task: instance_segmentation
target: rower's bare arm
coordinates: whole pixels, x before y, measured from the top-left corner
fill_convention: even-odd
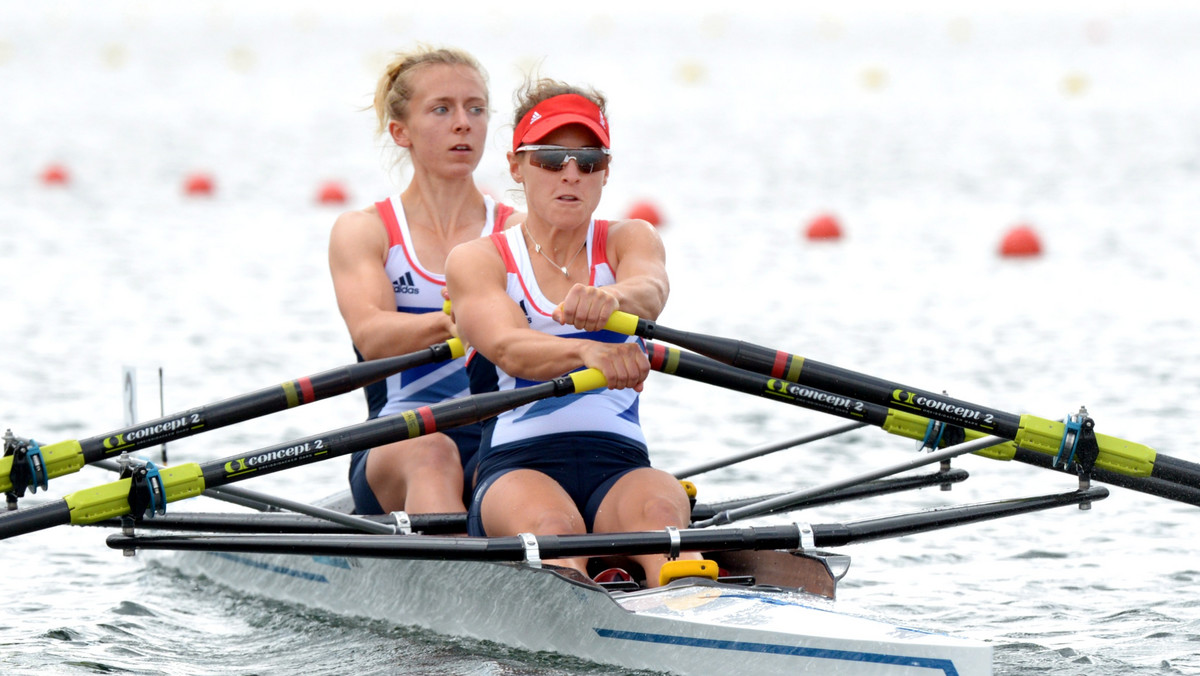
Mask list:
[[[612,305],[606,307],[602,298],[588,298],[579,288],[573,289],[564,302],[561,322],[588,330],[597,330],[603,327],[614,309],[652,320],[657,319],[664,308],[669,294],[669,283],[665,261],[665,249],[656,229],[647,222],[637,219],[612,222],[609,232],[608,258],[614,269],[616,284],[594,288],[593,294],[604,294],[612,298]],[[577,290],[581,292],[577,299],[572,296]]]
[[[506,292],[506,274],[503,263],[490,240],[482,239],[455,247],[447,261],[447,285],[460,335],[481,354],[506,373],[523,379],[542,381],[555,378],[582,366],[595,367],[603,372],[611,387],[637,387],[648,374],[648,361],[636,345],[615,345],[586,340],[566,339],[530,329],[526,316]]]
[[[331,233],[329,249],[329,264],[338,306],[354,344],[364,358],[369,360],[412,352],[451,338],[452,322],[444,313],[433,312],[421,314],[396,312],[394,291],[384,269],[387,246],[387,235],[377,215],[372,210],[345,212],[337,219]]]

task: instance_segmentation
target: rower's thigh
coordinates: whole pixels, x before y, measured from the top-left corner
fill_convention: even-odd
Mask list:
[[[445,472],[449,474],[457,473],[461,476],[461,459],[455,442],[449,437],[443,434],[432,434],[389,444],[372,449],[367,458],[366,472],[369,480],[373,477],[404,477],[413,472]]]
[[[526,532],[544,534],[585,533],[583,519],[574,502],[561,485],[547,475],[531,469],[516,469],[503,474],[488,487],[479,507],[485,531],[490,535],[508,535]]]

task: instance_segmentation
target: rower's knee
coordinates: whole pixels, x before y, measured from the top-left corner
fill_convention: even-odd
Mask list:
[[[537,534],[563,534],[584,533],[585,529],[581,517],[577,514],[555,509],[543,511],[533,515],[530,521],[530,532]]]
[[[690,522],[690,515],[686,501],[682,502],[672,497],[657,495],[651,495],[642,503],[640,513],[641,528],[648,529],[658,529],[673,526],[679,528],[686,528]]]

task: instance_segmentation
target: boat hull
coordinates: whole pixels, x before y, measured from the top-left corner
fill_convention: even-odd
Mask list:
[[[338,612],[424,628],[443,634],[489,640],[534,651],[552,651],[615,666],[683,674],[743,673],[750,674],[924,675],[979,676],[992,674],[992,652],[989,644],[909,629],[873,619],[838,612],[833,601],[813,594],[762,587],[747,587],[694,579],[679,580],[664,588],[612,593],[553,567],[536,568],[521,564],[461,561],[181,552],[162,561],[189,574],[203,575],[237,590]]]

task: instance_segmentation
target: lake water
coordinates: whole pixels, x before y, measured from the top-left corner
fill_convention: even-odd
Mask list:
[[[167,412],[208,403],[353,361],[328,280],[325,243],[340,207],[314,203],[319,184],[337,179],[360,207],[404,184],[363,111],[386,54],[419,41],[463,46],[489,67],[494,115],[479,185],[513,203],[502,155],[511,130],[511,92],[532,65],[551,77],[596,85],[609,96],[616,162],[599,213],[619,217],[638,200],[650,199],[662,210],[673,292],[662,325],[746,340],[1010,412],[1060,419],[1085,404],[1101,432],[1150,445],[1166,455],[1200,462],[1191,434],[1200,411],[1197,214],[1200,210],[1200,12],[1181,5],[1020,5],[1012,9],[894,11],[859,3],[797,6],[785,12],[700,4],[654,10],[520,12],[467,2],[461,12],[412,10],[393,3],[219,3],[6,3],[0,13],[0,369],[0,425],[44,443],[91,436],[122,426],[121,368],[138,367],[142,418],[158,416],[158,369],[163,368]],[[845,604],[913,625],[993,642],[997,674],[1200,674],[1200,576],[1197,508],[1117,488],[1088,512],[1071,508],[844,548],[855,560],[839,594]],[[608,668],[245,597],[108,550],[99,529],[61,528],[0,542],[0,564],[11,580],[0,604],[0,673],[184,673],[604,674]],[[842,424],[818,414],[655,374],[642,400],[655,464],[677,470],[792,435]],[[916,443],[869,429],[697,477],[702,502],[810,486],[911,458]],[[930,491],[815,509],[794,517],[830,524],[947,505],[1073,490],[1072,476],[969,456],[954,463],[973,475],[949,492]],[[359,422],[366,412],[360,395],[352,394],[170,444],[171,462],[204,461]],[[314,499],[344,485],[345,458],[248,482],[251,489]],[[1041,235],[1043,256],[1017,260],[996,255],[1002,236],[1021,222]],[[801,236],[809,219],[828,210],[842,219],[844,239],[814,244]],[[30,505],[111,479],[91,467],[26,500]],[[216,178],[211,198],[184,196],[184,178],[202,170]],[[70,170],[68,186],[46,186],[38,177],[53,162]]]

